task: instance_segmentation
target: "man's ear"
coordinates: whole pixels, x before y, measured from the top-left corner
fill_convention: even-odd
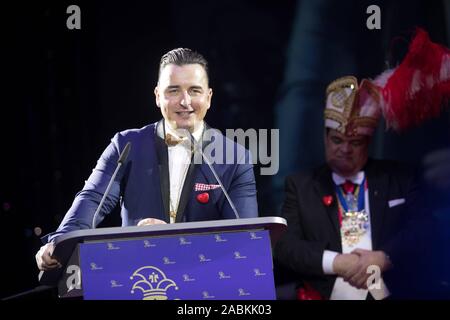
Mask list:
[[[211,103],[213,92],[212,88],[209,88],[208,91],[208,108],[206,109],[209,109],[211,105]]]
[[[157,85],[154,90],[155,100],[155,102],[158,108],[160,108],[159,101],[159,97],[160,95],[159,90]]]

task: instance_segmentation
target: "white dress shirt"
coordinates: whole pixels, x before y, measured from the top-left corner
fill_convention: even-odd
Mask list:
[[[332,300],[365,300],[368,293],[368,289],[358,289],[352,286],[341,277],[337,277],[330,298]],[[349,253],[358,248],[368,250],[372,250],[372,241],[371,232],[370,213],[369,196],[368,189],[364,189],[364,209],[368,216],[368,226],[364,234],[357,243],[350,245],[343,241],[341,242],[342,246],[342,253]],[[325,250],[323,254],[322,263],[323,270],[325,274],[335,274],[333,267],[334,258],[340,253],[328,250]],[[335,184],[339,186],[347,180],[351,181],[358,186],[364,181],[365,174],[362,170],[352,177],[344,178],[333,172],[332,177]],[[386,298],[389,294],[389,292],[382,279],[380,279],[380,289],[375,288],[370,290],[371,293],[375,300]]]
[[[168,146],[168,158],[169,180],[170,184],[169,191],[170,196],[169,203],[169,211],[173,211],[177,212],[184,183],[191,160],[192,153],[191,152],[191,143],[188,137],[184,136],[181,130],[179,131],[174,130],[166,121],[164,121],[165,131],[166,135],[168,133],[175,137],[183,140],[183,141],[173,146]],[[203,120],[201,124],[192,134],[197,141],[200,142],[204,126]],[[170,223],[174,223],[176,219],[170,218]],[[158,133],[162,137],[162,133]]]

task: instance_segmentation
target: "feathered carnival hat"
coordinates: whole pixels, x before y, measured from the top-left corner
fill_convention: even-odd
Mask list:
[[[379,119],[383,114],[387,127],[399,131],[418,125],[428,119],[438,116],[444,106],[448,106],[450,98],[450,50],[438,44],[433,43],[425,31],[418,28],[404,59],[396,68],[385,71],[373,80],[363,79],[359,85],[357,79],[351,76],[342,77],[332,82],[326,89],[325,127],[333,129],[348,135],[372,135],[376,128]]]

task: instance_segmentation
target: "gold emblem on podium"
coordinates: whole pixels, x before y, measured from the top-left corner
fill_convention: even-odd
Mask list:
[[[179,290],[176,284],[172,279],[167,278],[164,272],[158,268],[153,266],[146,266],[140,268],[136,270],[130,278],[132,280],[137,279],[132,288],[131,293],[134,294],[136,289],[142,290],[143,296],[143,300],[167,300],[167,290],[172,287],[175,287],[175,290]]]

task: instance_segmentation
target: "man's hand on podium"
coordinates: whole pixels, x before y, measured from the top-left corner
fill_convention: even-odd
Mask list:
[[[153,218],[145,218],[147,219],[143,219],[138,222],[137,226],[155,225],[158,224],[166,224],[166,222],[165,221]]]
[[[56,261],[55,257],[52,257],[52,256],[54,249],[54,245],[50,242],[41,247],[40,249],[35,256],[37,265],[40,270],[45,271],[61,267],[61,265],[57,259]]]
[[[46,271],[61,267],[60,262],[56,258],[52,256],[54,249],[53,243],[48,243],[42,246],[35,256],[37,265],[39,270]],[[138,226],[154,225],[159,224],[166,224],[165,221],[153,218],[147,218],[139,221]]]

